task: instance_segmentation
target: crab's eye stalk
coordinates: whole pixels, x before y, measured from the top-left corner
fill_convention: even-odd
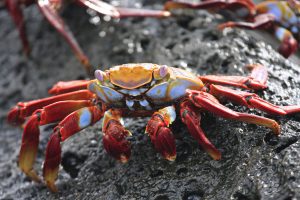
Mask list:
[[[169,67],[165,65],[160,66],[158,69],[157,68],[154,72],[154,77],[156,80],[160,80],[164,78],[169,76],[170,72],[169,71]]]
[[[96,79],[101,82],[103,82],[105,80],[106,74],[106,73],[100,70],[96,70],[94,74]]]
[[[300,16],[300,2],[297,0],[290,0],[286,1],[288,2],[290,8],[294,11],[297,16]]]

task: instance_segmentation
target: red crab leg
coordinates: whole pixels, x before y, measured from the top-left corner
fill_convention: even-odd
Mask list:
[[[55,181],[57,178],[59,167],[61,160],[61,147],[60,142],[64,141],[71,136],[83,129],[95,123],[101,119],[104,113],[102,109],[100,109],[96,106],[91,106],[93,107],[88,107],[82,108],[70,114],[61,121],[56,127],[47,145],[45,157],[45,161],[43,167],[43,174],[46,184],[51,191],[56,192],[58,191],[55,185]]]
[[[92,106],[92,102],[88,100],[84,101],[62,101],[51,104],[41,109],[36,110],[26,123],[24,129],[22,137],[22,142],[19,155],[19,166],[24,173],[35,181],[39,182],[40,181],[38,176],[33,169],[33,167],[35,160],[38,148],[40,131],[39,130],[39,125],[49,124],[60,120],[67,116],[70,113],[83,107]]]
[[[264,126],[270,128],[277,136],[280,132],[280,127],[276,121],[263,117],[255,115],[244,113],[236,112],[220,104],[216,98],[210,94],[204,92],[192,90],[188,90],[189,95],[189,99],[193,102],[194,105],[200,108],[202,108],[217,115],[221,117],[245,122]]]
[[[61,2],[59,1],[42,0],[38,0],[37,3],[38,6],[45,17],[51,24],[66,40],[72,48],[74,51],[77,57],[84,66],[86,70],[89,75],[92,75],[92,68],[89,61],[87,57],[83,52],[81,48],[77,42],[74,36],[68,26],[64,23],[63,19],[59,16],[59,14],[57,10],[60,6]]]
[[[22,11],[20,7],[21,3],[17,0],[6,0],[5,3],[6,3],[6,7],[8,11],[12,17],[18,29],[21,40],[23,45],[23,49],[26,55],[29,55],[30,51],[29,43],[27,39],[27,37],[25,25]]]
[[[257,95],[256,94],[243,91],[238,91],[225,87],[213,85],[210,85],[210,88],[209,93],[210,93],[216,97],[219,98],[223,99],[227,99],[231,101],[250,108],[256,108],[258,109],[266,112],[273,115],[283,115],[296,113],[300,112],[300,106],[277,106],[270,103],[262,99]]]
[[[109,4],[102,1],[96,0],[77,0],[78,3],[99,13],[99,14],[108,15],[115,18],[132,17],[166,17],[170,16],[170,12],[166,11],[155,10],[145,9],[125,8],[119,7],[115,7]]]
[[[65,93],[67,93],[79,90],[87,89],[87,86],[90,81],[88,80],[77,80],[73,81],[69,81],[63,82],[65,81],[60,81],[53,86],[48,92],[50,94],[55,95]]]
[[[274,32],[274,34],[276,37],[281,43],[278,49],[278,52],[284,56],[286,58],[287,58],[292,54],[297,51],[298,47],[298,43],[296,39],[294,37],[292,33],[288,30],[282,27],[277,27],[276,25]]]
[[[244,12],[242,17],[247,17],[254,16],[256,12],[255,5],[252,0],[204,0],[204,1],[197,3],[190,3],[186,1],[169,1],[165,3],[165,9],[168,10],[184,8],[196,9],[200,9],[219,10],[224,9],[233,10],[240,9]]]
[[[93,98],[94,94],[87,90],[82,90],[69,93],[68,93],[55,96],[27,102],[20,102],[13,108],[9,111],[7,118],[8,122],[12,124],[19,125],[23,123],[24,123],[26,117],[30,116],[34,111],[52,103],[59,102],[57,101],[72,100],[85,100]]]
[[[169,11],[161,10],[156,10],[144,9],[126,8],[117,7],[117,9],[120,14],[120,18],[131,17],[167,17],[171,16],[171,13]]]
[[[260,14],[254,18],[253,22],[234,22],[232,21],[224,23],[219,25],[218,28],[222,30],[226,28],[233,27],[237,27],[251,29],[251,30],[255,29],[259,29],[259,28],[263,29],[268,28],[274,24],[275,18],[273,14]]]
[[[208,140],[200,126],[201,124],[201,116],[199,112],[195,112],[199,109],[192,105],[193,104],[189,101],[183,101],[180,105],[180,115],[182,120],[186,125],[187,126],[189,131],[192,136],[201,146],[213,159],[217,160],[221,159],[221,154],[212,143]]]
[[[250,89],[259,90],[267,88],[266,83],[268,76],[267,69],[265,66],[258,64],[252,64],[254,65],[249,65],[245,67],[252,69],[251,75],[247,77],[239,76],[223,76],[213,75],[199,76],[199,77],[204,83],[208,83],[226,85],[243,88],[246,89]]]
[[[130,136],[131,134],[129,131],[124,128],[121,122],[121,114],[116,110],[111,109],[111,110],[106,111],[104,116],[103,123],[103,145],[108,154],[110,155],[119,161],[123,163],[126,163],[129,159],[131,154],[130,143],[130,142],[126,140],[126,137]]]
[[[169,125],[175,120],[176,114],[174,106],[170,106],[165,108],[161,109],[153,114],[146,127],[146,133],[149,135],[152,142],[153,143],[156,150],[161,153],[162,156],[166,159],[170,161],[174,161],[176,158],[176,152],[175,139],[170,129],[169,130]]]

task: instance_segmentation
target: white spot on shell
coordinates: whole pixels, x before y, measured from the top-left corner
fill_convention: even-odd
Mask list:
[[[145,107],[149,106],[149,102],[148,101],[144,99],[144,100],[139,101],[140,105],[144,107]]]
[[[133,104],[134,106],[134,102],[135,101],[131,100],[126,99],[126,104],[130,110],[131,108],[132,110]]]
[[[130,90],[129,93],[129,95],[134,96],[142,95],[141,94],[139,90]]]

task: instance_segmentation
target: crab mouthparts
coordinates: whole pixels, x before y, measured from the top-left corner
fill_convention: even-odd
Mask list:
[[[126,106],[131,110],[135,110],[137,108],[149,110],[153,110],[152,109],[149,102],[145,99],[131,99],[127,98],[126,101]]]

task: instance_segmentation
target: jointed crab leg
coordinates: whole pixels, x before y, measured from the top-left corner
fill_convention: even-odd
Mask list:
[[[250,0],[204,0],[204,1],[197,3],[190,3],[186,1],[168,1],[165,5],[165,9],[168,10],[184,8],[199,9],[219,10],[224,9],[229,9],[227,10],[234,9],[241,9],[241,10],[240,14],[244,16],[253,16],[256,12],[255,8],[255,4]]]
[[[159,10],[142,9],[128,8],[116,7],[118,8],[116,8],[120,14],[119,18],[132,17],[168,17],[172,14],[169,11]]]
[[[232,27],[237,27],[250,29],[252,30],[260,28],[262,29],[267,28],[269,28],[275,20],[275,19],[274,15],[270,14],[259,14],[261,15],[257,15],[254,19],[253,22],[234,22],[232,21],[224,23],[218,26],[219,29],[222,29]]]
[[[209,89],[210,94],[214,95],[215,97],[231,101],[250,108],[256,108],[266,112],[270,114],[277,115],[283,115],[296,113],[300,112],[300,106],[277,106],[270,103],[262,99],[257,95],[256,94],[243,91],[239,91],[235,90],[225,87],[214,85],[210,85],[210,91]]]
[[[102,128],[103,134],[103,145],[108,154],[123,163],[126,163],[130,157],[131,153],[130,144],[130,142],[126,140],[126,137],[130,136],[131,134],[129,131],[124,128],[122,124],[121,113],[120,113],[116,110],[111,109],[105,112],[103,120],[103,124]]]
[[[212,95],[205,92],[192,90],[188,90],[189,95],[189,99],[192,100],[193,104],[198,107],[202,108],[208,111],[224,118],[232,119],[245,122],[264,126],[270,128],[277,136],[280,132],[280,127],[276,121],[263,117],[255,115],[244,113],[242,113],[236,112],[226,107],[219,103],[217,99],[213,96]]]
[[[25,25],[22,11],[18,0],[5,0],[6,7],[8,11],[13,18],[14,22],[16,25],[18,29],[21,40],[23,45],[23,49],[26,55],[28,55],[30,52],[29,41],[28,43],[27,37]]]
[[[275,36],[281,43],[278,49],[279,53],[283,55],[283,56],[287,58],[292,54],[297,51],[298,47],[298,42],[290,31],[282,27],[280,27],[276,26],[274,29],[274,33],[273,33]]]
[[[83,101],[62,101],[54,103],[44,107],[43,109],[39,109],[34,112],[25,125],[22,137],[22,142],[19,157],[19,166],[21,170],[35,181],[39,182],[39,178],[33,169],[33,167],[35,160],[39,142],[39,133],[40,135],[39,126],[42,125],[51,123],[56,122],[62,119],[72,112],[81,108],[91,106],[93,105],[91,101],[87,100]]]
[[[57,178],[57,176],[61,159],[61,149],[60,142],[64,141],[71,136],[83,129],[95,123],[101,119],[104,113],[102,109],[98,108],[98,106],[93,106],[89,107],[85,107],[73,112],[62,120],[56,127],[47,145],[44,165],[43,168],[43,174],[46,184],[52,192],[57,192],[57,189],[54,183]]]
[[[77,91],[59,95],[55,96],[27,102],[20,102],[13,108],[12,108],[8,114],[7,118],[9,123],[18,125],[22,124],[25,120],[25,118],[31,115],[34,111],[52,103],[59,102],[57,101],[72,100],[81,100],[92,99],[94,95],[95,94],[93,94],[87,90],[79,90],[81,91]]]
[[[174,106],[170,106],[165,108],[159,110],[159,111],[154,113],[148,123],[146,128],[146,132],[150,137],[151,140],[154,145],[155,149],[159,152],[160,152],[163,157],[168,160],[173,161],[176,159],[176,152],[175,139],[170,129],[169,130],[169,125],[175,120],[176,116],[176,114]]]
[[[253,22],[227,22],[222,24],[218,26],[220,30],[229,27],[237,27],[250,29],[252,30],[260,28],[263,29],[271,29],[271,33],[281,42],[280,46],[278,50],[283,56],[287,58],[288,57],[292,54],[297,51],[298,47],[298,43],[297,41],[291,32],[285,28],[277,26],[271,25],[275,22],[275,18],[273,14],[261,14],[255,17]]]
[[[182,120],[186,125],[187,126],[190,133],[193,137],[201,146],[213,159],[217,160],[221,159],[221,154],[212,143],[208,140],[200,126],[201,122],[201,117],[200,112],[197,112],[198,108],[192,105],[192,103],[188,100],[184,100],[180,105],[180,115]]]
[[[246,89],[250,89],[259,90],[267,88],[266,84],[268,76],[267,70],[265,66],[257,64],[253,65],[249,65],[245,67],[252,69],[251,75],[247,77],[239,76],[225,76],[213,75],[199,76],[200,79],[205,83],[210,83],[217,84],[226,85],[243,88]]]
[[[57,4],[61,4],[60,1],[40,0],[38,0],[37,3],[40,9],[43,14],[52,25],[66,40],[72,48],[80,62],[84,65],[86,70],[88,74],[92,75],[92,70],[91,66],[87,57],[83,52],[81,48],[69,28],[64,22],[60,16],[57,9],[60,5]]]
[[[60,81],[53,86],[48,92],[50,94],[54,95],[66,93],[81,90],[86,89],[88,84],[91,81],[87,80],[77,80],[73,81]]]

